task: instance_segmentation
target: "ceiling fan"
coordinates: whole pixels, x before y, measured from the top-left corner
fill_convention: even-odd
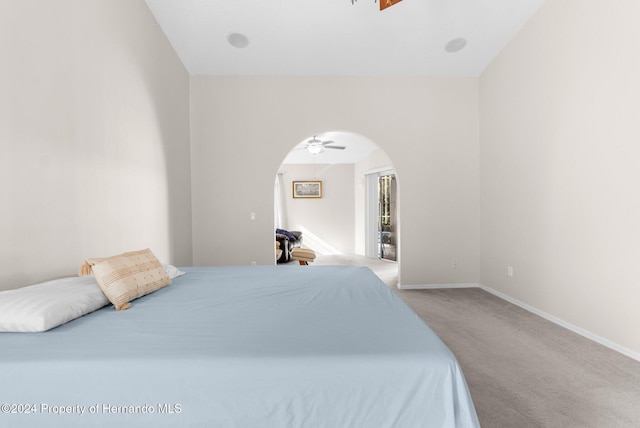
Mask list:
[[[326,149],[334,149],[343,150],[346,148],[345,146],[331,145],[335,143],[330,140],[324,141],[320,140],[314,135],[313,139],[309,139],[304,147],[312,154],[316,154],[321,153]]]

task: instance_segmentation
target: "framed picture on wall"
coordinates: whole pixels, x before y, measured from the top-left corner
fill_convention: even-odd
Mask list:
[[[322,181],[292,181],[292,190],[293,198],[322,198]]]

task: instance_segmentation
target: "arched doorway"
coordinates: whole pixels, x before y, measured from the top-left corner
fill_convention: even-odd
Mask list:
[[[356,133],[343,131],[331,131],[311,135],[296,144],[282,162],[278,171],[274,193],[274,208],[275,228],[302,232],[302,245],[316,251],[318,264],[362,264],[373,265],[381,262],[379,268],[385,270],[385,276],[392,278],[387,283],[397,282],[398,263],[400,259],[398,192],[386,192],[387,198],[393,195],[394,200],[371,202],[370,174],[386,171],[393,175],[393,186],[387,181],[387,190],[397,187],[396,173],[393,164],[382,148],[366,137]],[[320,183],[322,196],[313,198],[297,198],[293,193],[293,185],[298,182]],[[378,248],[373,256],[366,248],[372,241],[384,246],[381,253]],[[370,227],[372,223],[383,226],[374,230]],[[381,195],[376,186],[375,196]],[[395,256],[388,261],[390,252]],[[394,226],[390,226],[390,220],[394,220]],[[369,266],[376,272],[376,266]],[[386,210],[382,215],[379,209]]]

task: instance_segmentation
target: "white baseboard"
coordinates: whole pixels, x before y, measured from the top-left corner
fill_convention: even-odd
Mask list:
[[[398,288],[403,290],[432,289],[476,288],[480,288],[498,297],[556,324],[595,342],[622,354],[637,361],[640,361],[640,353],[631,350],[611,341],[547,313],[498,291],[484,285],[476,283],[440,284],[410,285],[403,285],[398,282]]]
[[[602,345],[620,353],[635,360],[640,361],[640,354],[611,341],[556,317],[500,292],[483,285],[478,285],[484,290],[496,296],[560,326]]]
[[[466,283],[444,284],[414,284],[406,285],[398,283],[397,287],[404,290],[413,289],[441,289],[446,288],[444,289],[463,288],[477,288],[482,286],[476,283]]]

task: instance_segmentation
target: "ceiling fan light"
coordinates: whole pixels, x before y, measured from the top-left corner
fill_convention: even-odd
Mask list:
[[[307,145],[307,150],[312,154],[316,154],[321,153],[324,149],[324,147],[320,144],[311,143]]]

